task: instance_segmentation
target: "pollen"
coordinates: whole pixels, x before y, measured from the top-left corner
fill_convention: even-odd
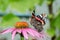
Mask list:
[[[15,25],[16,28],[27,28],[29,26],[27,22],[17,22]]]

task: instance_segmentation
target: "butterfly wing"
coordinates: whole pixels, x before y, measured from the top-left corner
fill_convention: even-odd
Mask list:
[[[31,16],[30,24],[33,26],[34,26],[35,29],[39,32],[43,30],[43,25],[42,25],[40,21],[39,23],[39,21],[34,18],[36,17],[32,18]]]

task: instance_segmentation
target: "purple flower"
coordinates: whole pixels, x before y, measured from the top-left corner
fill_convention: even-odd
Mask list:
[[[35,30],[31,28],[29,28],[29,26],[27,22],[17,22],[14,28],[10,28],[5,30],[0,33],[3,34],[11,32],[12,34],[12,40],[14,40],[15,35],[18,33],[22,34],[24,37],[24,38],[28,39],[28,35],[30,35],[34,37],[41,37],[43,35],[40,34]]]

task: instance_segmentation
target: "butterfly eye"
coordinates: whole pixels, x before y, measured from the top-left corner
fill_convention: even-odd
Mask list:
[[[40,18],[40,15],[37,15],[38,18]]]
[[[41,19],[42,19],[42,16],[38,15],[36,16]]]

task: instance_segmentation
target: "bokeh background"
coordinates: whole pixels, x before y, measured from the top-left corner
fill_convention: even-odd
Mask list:
[[[44,31],[51,37],[47,40],[60,40],[60,0],[0,0],[0,31],[4,30],[5,29],[13,27],[16,22],[21,21],[25,21],[29,23],[30,25],[30,21],[31,15],[33,10],[35,9],[35,15],[39,15],[43,13],[45,13],[47,17],[46,21],[46,25],[44,27]],[[9,32],[8,34],[2,35],[0,33],[0,40],[11,40],[11,35]],[[20,38],[18,34],[15,38],[15,40],[20,40]],[[30,27],[32,27],[31,24]]]

